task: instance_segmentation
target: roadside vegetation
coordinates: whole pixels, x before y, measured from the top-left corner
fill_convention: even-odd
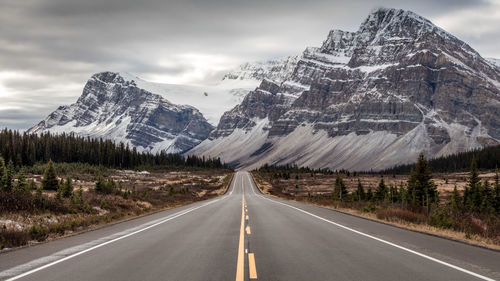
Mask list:
[[[489,245],[500,246],[500,186],[498,169],[492,171],[484,170],[480,174],[477,163],[484,163],[471,156],[468,173],[444,173],[432,174],[428,161],[421,154],[408,175],[361,173],[342,171],[314,170],[306,168],[265,166],[253,173],[261,189],[268,194],[288,199],[306,202],[338,209],[379,220],[386,221],[413,229],[428,232],[428,228],[433,228],[433,233],[438,234],[440,229],[450,237],[461,240],[474,241]]]
[[[99,226],[108,223],[190,203],[215,197],[224,193],[228,186],[233,172],[218,159],[205,159],[192,156],[185,158],[176,154],[156,154],[140,153],[122,144],[116,145],[109,141],[81,138],[70,135],[55,136],[46,134],[40,136],[23,134],[13,131],[3,130],[0,135],[0,250],[41,242]],[[80,155],[73,159],[72,153]]]

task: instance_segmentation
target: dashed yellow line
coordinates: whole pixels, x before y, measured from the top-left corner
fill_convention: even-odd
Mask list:
[[[246,220],[249,220],[249,216],[247,214],[246,216]]]
[[[248,227],[247,225],[246,230],[247,235],[250,235],[251,234],[251,230],[249,225]]]
[[[248,253],[249,267],[249,278],[252,279],[257,279],[257,273],[256,269],[254,253]]]
[[[237,264],[236,277],[236,281],[244,281],[245,254],[244,251],[244,228],[245,222],[244,218],[245,214],[244,210],[245,200],[243,192],[242,195],[242,211],[241,218],[240,233],[239,242],[238,253]],[[242,181],[242,190],[244,190],[244,186]]]

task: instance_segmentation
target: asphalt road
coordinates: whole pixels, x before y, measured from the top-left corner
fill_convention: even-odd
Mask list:
[[[227,194],[221,197],[162,212],[47,243],[0,254],[0,279],[5,280],[247,280],[251,279],[272,280],[500,280],[500,252],[490,250],[398,228],[318,207],[266,197],[259,192],[248,173],[238,171]]]

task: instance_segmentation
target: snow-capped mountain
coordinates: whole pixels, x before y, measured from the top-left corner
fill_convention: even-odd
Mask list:
[[[83,93],[75,104],[60,107],[37,125],[29,130],[30,133],[50,132],[55,133],[75,133],[82,136],[111,139],[117,142],[123,142],[135,147],[140,151],[158,152],[163,150],[169,153],[183,152],[191,148],[206,138],[213,128],[196,108],[190,106],[173,104],[161,96],[138,87],[135,81],[127,79],[118,73],[104,72],[93,75],[84,86]]]
[[[429,158],[500,143],[500,69],[483,58],[467,44],[413,12],[396,9],[380,9],[371,13],[356,32],[332,30],[320,48],[307,48],[299,58],[292,72],[283,79],[264,79],[259,87],[247,95],[243,102],[224,114],[217,127],[206,140],[188,153],[222,158],[237,167],[254,168],[264,164],[295,164],[312,167],[344,168],[354,170],[376,170],[414,161],[418,153],[424,152]]]

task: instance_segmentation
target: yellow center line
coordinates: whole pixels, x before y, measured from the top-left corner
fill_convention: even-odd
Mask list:
[[[245,211],[244,207],[245,203],[244,192],[244,186],[242,181],[242,209],[241,220],[240,233],[239,242],[238,253],[237,264],[236,277],[236,281],[244,281],[244,269],[245,265],[244,258],[245,260],[244,247],[244,233],[245,219],[244,221]]]
[[[247,235],[250,235],[251,234],[251,230],[249,225],[248,227],[247,225],[246,230]]]
[[[257,273],[256,269],[254,253],[248,253],[249,267],[249,278],[252,279],[257,279]]]
[[[247,214],[246,216],[246,220],[249,220],[249,216]]]

